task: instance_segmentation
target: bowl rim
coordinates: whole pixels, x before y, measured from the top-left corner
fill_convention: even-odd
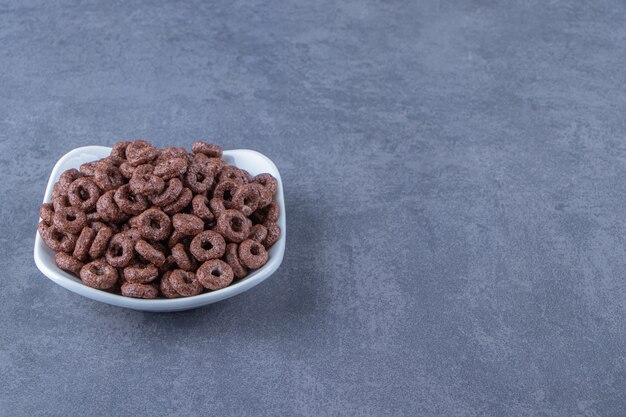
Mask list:
[[[234,156],[244,154],[250,154],[262,159],[274,170],[273,174],[277,180],[277,186],[276,201],[280,208],[280,214],[277,222],[281,229],[281,236],[272,249],[278,248],[266,264],[243,279],[223,289],[204,293],[195,296],[170,299],[159,298],[155,299],[141,299],[128,297],[89,287],[76,278],[54,265],[50,264],[42,258],[43,252],[50,249],[45,246],[37,231],[34,246],[34,259],[38,268],[45,276],[61,286],[73,292],[91,299],[116,306],[147,311],[181,310],[210,304],[239,294],[261,283],[275,272],[281,264],[284,257],[286,238],[286,216],[282,180],[278,169],[271,159],[259,152],[248,149],[224,150],[224,156]],[[94,153],[110,152],[112,148],[103,146],[94,145],[75,148],[64,155],[58,160],[51,172],[44,197],[43,202],[49,202],[54,184],[59,176],[61,168],[68,160],[80,153]]]

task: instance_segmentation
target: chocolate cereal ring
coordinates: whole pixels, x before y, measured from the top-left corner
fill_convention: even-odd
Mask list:
[[[147,264],[135,263],[135,264],[125,267],[123,271],[123,275],[126,282],[131,283],[140,283],[144,284],[152,281],[157,278],[159,273],[158,269],[155,265],[151,264]]]
[[[157,165],[169,159],[177,158],[181,158],[188,162],[190,161],[190,156],[188,152],[182,147],[175,147],[171,146],[162,150],[156,160]]]
[[[89,255],[89,251],[96,236],[96,231],[90,227],[84,227],[81,232],[77,239],[75,247],[73,253],[73,257],[81,261],[85,261]]]
[[[41,218],[45,223],[49,225],[52,224],[54,215],[54,209],[52,204],[50,203],[45,203],[40,206],[39,214]]]
[[[162,161],[158,162],[154,169],[154,174],[161,177],[162,179],[166,180],[183,175],[187,170],[188,166],[188,162],[186,158],[177,157],[175,158],[169,158]]]
[[[234,208],[234,203],[232,199],[238,188],[240,184],[234,181],[228,180],[224,180],[226,181],[219,182],[215,188],[213,194],[213,198],[217,198],[222,200],[224,205],[227,209]]]
[[[216,230],[224,236],[228,241],[237,243],[246,239],[249,234],[251,225],[249,223],[247,218],[240,211],[234,210],[225,210],[220,216],[217,221]]]
[[[156,195],[150,197],[151,202],[155,205],[160,207],[169,205],[176,201],[176,200],[181,193],[183,188],[183,185],[181,180],[177,178],[171,178],[167,183],[166,187],[160,194]]]
[[[266,206],[257,210],[253,213],[250,217],[255,224],[261,224],[269,222],[277,222],[280,212],[280,207],[277,203],[273,202]]]
[[[271,201],[271,196],[268,190],[264,188],[261,184],[255,183],[248,183],[250,184],[245,184],[238,187],[232,197],[232,201],[231,203],[233,207],[239,210],[246,216],[250,215],[266,201]],[[221,182],[218,186],[222,184]]]
[[[191,296],[199,294],[203,291],[203,287],[198,281],[194,272],[186,271],[180,269],[176,269],[171,273],[169,277],[169,281],[173,289],[179,294],[183,296]]]
[[[209,206],[215,218],[219,218],[226,209],[222,200],[218,198],[212,198],[209,203]]]
[[[116,189],[124,183],[124,178],[118,167],[110,163],[105,163],[103,162],[98,165],[94,172],[93,180],[99,188],[103,191],[107,191]]]
[[[170,281],[171,271],[166,271],[161,278],[159,288],[162,295],[167,298],[178,298],[182,296],[175,290]]]
[[[82,174],[89,177],[93,177],[96,169],[101,161],[97,160],[82,164],[79,169]]]
[[[80,271],[80,278],[88,286],[99,289],[107,289],[113,287],[116,283],[118,279],[118,273],[115,268],[107,263],[104,259],[101,258],[84,265]]]
[[[161,267],[165,262],[166,258],[163,252],[144,240],[140,238],[135,244],[135,250],[141,257],[155,265],[157,267]]]
[[[165,183],[163,179],[153,174],[154,168],[151,164],[145,164],[137,167],[134,172],[129,182],[130,187],[133,192],[149,196],[161,193],[165,187]]]
[[[120,173],[127,179],[133,178],[132,177],[132,176],[136,168],[136,167],[131,166],[128,162],[123,162],[119,167]]]
[[[112,266],[117,267],[127,267],[135,256],[133,241],[123,232],[115,235],[110,239],[108,247],[105,254],[106,261]]]
[[[191,254],[199,261],[205,261],[222,257],[225,251],[226,243],[223,237],[215,231],[208,230],[196,235],[191,242],[190,249]]]
[[[214,144],[210,144],[205,142],[197,141],[192,144],[192,152],[195,154],[201,153],[207,155],[208,157],[219,158],[222,156],[222,147],[218,145]]]
[[[252,269],[258,269],[267,263],[268,259],[268,254],[264,246],[259,242],[249,239],[247,239],[240,243],[238,250],[239,258],[244,265]]]
[[[172,223],[175,230],[184,235],[196,235],[204,230],[204,224],[203,220],[196,216],[192,214],[176,213],[172,218]]]
[[[181,211],[190,203],[193,197],[192,191],[188,188],[183,188],[177,200],[167,206],[163,207],[163,211],[168,214],[172,215]]]
[[[211,222],[215,220],[215,217],[208,206],[208,200],[206,196],[200,194],[193,197],[192,204],[192,213],[204,221]]]
[[[225,257],[226,261],[229,265],[233,271],[235,277],[239,279],[243,278],[247,276],[248,272],[247,268],[242,264],[239,258],[238,251],[238,244],[234,243],[229,243],[226,248],[226,253]]]
[[[84,264],[79,260],[72,256],[66,253],[62,252],[57,252],[55,255],[55,264],[61,269],[69,272],[74,275],[78,277],[80,273],[80,271]]]
[[[265,239],[262,243],[267,250],[274,245],[279,239],[281,234],[281,230],[279,226],[273,222],[264,224],[268,231],[267,237]]]
[[[228,181],[233,181],[239,184],[245,184],[250,182],[251,175],[246,171],[241,169],[234,166],[225,166],[221,171],[219,177],[219,182]]]
[[[78,207],[86,212],[93,211],[96,207],[97,202],[101,195],[101,192],[95,182],[86,177],[82,177],[73,181],[70,185],[67,192],[70,205]]]
[[[171,254],[179,268],[187,271],[196,270],[196,264],[194,260],[187,252],[183,243],[179,243],[171,248]]]
[[[107,249],[109,241],[113,235],[113,231],[111,227],[107,226],[102,223],[97,222],[92,224],[92,228],[96,231],[96,235],[91,246],[89,250],[89,256],[94,259],[103,256]]]
[[[158,156],[159,152],[157,148],[148,142],[144,140],[136,140],[127,145],[125,152],[126,159],[127,159],[129,164],[136,167],[143,164],[146,164],[152,161]]]
[[[53,197],[52,202],[54,210],[55,211],[61,210],[63,208],[72,206],[71,205],[67,194],[61,194],[63,195],[58,195]]]
[[[126,159],[126,150],[128,146],[131,142],[127,141],[119,141],[114,144],[114,145],[111,152],[111,156],[114,156],[119,158]]]
[[[204,164],[192,163],[188,168],[185,177],[185,185],[197,194],[203,194],[210,190],[213,185],[215,173],[213,166]]]
[[[175,245],[179,243],[183,243],[187,246],[191,241],[192,237],[189,236],[181,233],[176,230],[174,230],[168,240],[168,247],[171,248],[175,246]]]
[[[260,224],[256,224],[251,227],[250,232],[248,238],[254,240],[258,242],[263,242],[266,238],[268,233],[267,229],[264,225]]]
[[[126,282],[122,284],[120,289],[123,296],[135,298],[148,299],[152,299],[156,298],[158,294],[158,290],[156,286],[152,284],[146,284]]]
[[[77,179],[84,176],[83,174],[77,170],[73,168],[65,171],[61,174],[57,183],[62,191],[66,192],[71,183]]]
[[[147,209],[149,204],[147,198],[141,194],[135,193],[131,189],[128,183],[116,189],[114,195],[115,202],[121,211],[129,215],[138,215]]]
[[[152,208],[145,211],[140,215],[139,215],[137,220],[138,226],[137,228],[142,236],[146,239],[158,241],[166,239],[171,234],[171,221],[167,214],[156,208]]]
[[[204,287],[211,290],[218,290],[226,287],[232,283],[234,275],[230,266],[224,261],[217,259],[213,259],[203,263],[198,269],[196,273],[196,277],[200,284]]]
[[[77,238],[76,235],[64,232],[53,225],[48,225],[42,220],[38,225],[38,230],[41,237],[45,244],[51,249],[56,252],[60,251],[70,253],[74,250]]]
[[[87,221],[85,213],[77,207],[64,207],[55,211],[53,218],[53,223],[56,227],[64,232],[75,234],[79,233],[86,225]]]
[[[114,198],[115,192],[113,189],[104,193],[98,200],[96,204],[96,209],[104,221],[117,223],[122,221],[128,218],[128,215],[124,213],[116,203]]]
[[[277,186],[277,180],[271,174],[267,173],[263,173],[254,177],[255,182],[260,184],[266,188],[273,196],[276,192]]]

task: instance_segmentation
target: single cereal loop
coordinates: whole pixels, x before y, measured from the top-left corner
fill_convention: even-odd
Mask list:
[[[171,248],[171,254],[179,268],[187,271],[196,270],[196,265],[193,258],[189,256],[187,252],[183,243],[179,243]]]
[[[232,283],[234,275],[232,268],[224,261],[217,259],[213,259],[203,263],[198,269],[195,276],[202,286],[211,290],[218,290],[226,287]]]
[[[105,163],[103,162],[98,165],[94,172],[93,180],[99,188],[103,191],[107,191],[116,189],[124,183],[124,178],[118,167],[110,163]]]
[[[122,284],[120,289],[123,296],[135,298],[148,299],[155,299],[158,294],[158,290],[156,286],[152,284],[148,284],[134,283],[127,282]]]
[[[131,189],[128,183],[116,189],[114,195],[115,202],[121,211],[129,215],[136,215],[140,214],[148,208],[149,204],[147,198],[141,194],[135,193]]]
[[[97,232],[93,242],[89,250],[89,254],[91,258],[99,258],[104,255],[105,251],[107,250],[108,244],[110,240],[113,235],[113,231],[111,227],[102,224],[101,226],[94,223],[92,226]]]
[[[251,215],[257,208],[261,206],[261,202],[266,201],[268,198],[269,192],[261,185],[257,183],[248,183],[250,184],[241,185],[235,192],[232,197],[232,206],[237,209],[247,216]]]
[[[159,288],[162,295],[166,298],[178,298],[182,296],[174,289],[171,283],[170,279],[171,271],[166,271],[161,278]]]
[[[152,281],[157,278],[159,273],[158,269],[155,265],[151,264],[142,264],[138,263],[133,265],[125,267],[123,271],[123,275],[126,282],[133,283],[142,283],[144,284]]]
[[[131,142],[127,141],[119,141],[115,143],[111,152],[111,156],[113,156],[121,158],[126,159],[126,150],[128,146]]]
[[[154,168],[151,164],[145,164],[136,168],[129,182],[130,187],[133,192],[149,196],[161,193],[165,187],[165,181],[161,178],[153,174]]]
[[[61,194],[63,195],[58,195],[52,198],[52,202],[54,210],[55,211],[61,210],[63,208],[72,206],[71,205],[67,194]]]
[[[222,200],[218,198],[212,198],[209,203],[210,208],[215,218],[219,218],[223,213],[226,209],[224,205]]]
[[[179,243],[183,243],[186,245],[190,243],[192,238],[191,236],[187,235],[181,233],[176,230],[174,230],[168,240],[168,246],[170,249]]]
[[[99,289],[107,289],[113,287],[117,281],[118,277],[118,271],[103,259],[98,259],[96,260],[84,265],[80,271],[80,278],[88,286]]]
[[[263,173],[254,177],[255,182],[260,184],[266,188],[273,196],[276,192],[278,183],[276,179],[271,174],[267,173]]]
[[[183,296],[193,296],[199,294],[203,291],[203,287],[198,281],[194,272],[187,271],[179,269],[175,269],[169,276],[169,281],[173,289],[178,293]]]
[[[225,258],[227,262],[233,271],[235,277],[239,279],[244,278],[248,273],[247,269],[240,261],[238,253],[238,244],[234,243],[227,244]]]
[[[168,238],[171,232],[171,221],[167,214],[156,208],[151,208],[139,215],[137,221],[138,226],[137,228],[144,239],[160,241]]]
[[[134,244],[142,238],[142,236],[140,232],[137,228],[131,227],[126,230],[122,232],[130,238],[133,243]]]
[[[128,218],[128,217],[119,207],[116,203],[114,198],[115,190],[110,190],[103,194],[98,200],[96,205],[96,209],[104,221],[117,223],[122,221]]]
[[[82,175],[84,174],[73,168],[63,172],[60,176],[58,182],[59,186],[61,190],[66,192],[71,183],[77,179],[84,176]]]
[[[68,188],[68,197],[70,205],[78,207],[84,211],[89,212],[95,209],[97,202],[101,195],[100,189],[96,184],[96,183],[89,178],[85,177],[81,177],[73,181]]]
[[[80,275],[80,271],[84,264],[79,260],[72,256],[63,252],[57,252],[55,255],[55,263],[59,268],[69,272],[74,275],[78,277]]]
[[[188,168],[185,177],[185,185],[197,194],[203,194],[210,190],[214,183],[214,175],[215,177],[214,167],[210,165],[196,163],[192,163]]]
[[[219,218],[217,219],[216,230],[224,236],[228,241],[237,243],[246,239],[249,234],[251,226],[246,217],[240,212],[236,210],[225,210]]]
[[[159,194],[150,197],[151,202],[155,205],[160,207],[168,205],[174,203],[181,193],[183,189],[183,184],[181,180],[177,178],[173,178],[168,181],[166,188]]]
[[[277,222],[280,213],[280,209],[279,205],[273,202],[265,207],[257,210],[251,215],[251,219],[257,224],[261,224],[269,222],[273,223]]]
[[[75,247],[73,253],[73,257],[81,261],[85,261],[89,255],[89,251],[96,236],[97,232],[90,227],[84,227],[81,232],[77,239]]]
[[[223,237],[215,231],[207,230],[195,236],[191,242],[190,247],[190,252],[197,260],[202,262],[207,260],[220,258],[224,255],[226,247],[226,243]]]
[[[142,239],[139,239],[135,244],[135,251],[142,257],[156,266],[161,267],[165,262],[166,258],[164,253],[160,250],[156,248],[149,243]]]
[[[93,177],[96,169],[101,160],[96,160],[98,161],[94,161],[82,164],[79,169],[82,174],[89,177]]]
[[[267,263],[268,259],[268,254],[264,246],[259,242],[249,239],[247,239],[240,243],[238,250],[239,258],[244,265],[252,269],[258,269]]]
[[[127,145],[125,152],[126,159],[131,166],[137,166],[148,163],[152,161],[158,156],[159,152],[157,148],[148,142],[144,140],[136,140]]]
[[[195,215],[182,213],[176,213],[172,218],[172,223],[175,230],[184,235],[196,235],[204,230],[204,221]]]
[[[56,252],[60,251],[68,253],[73,252],[77,239],[76,235],[71,234],[64,232],[53,225],[48,225],[42,220],[38,225],[38,230],[41,237],[45,244],[51,249]]]
[[[250,232],[248,238],[256,241],[260,243],[264,241],[266,238],[268,233],[267,229],[264,225],[260,224],[255,224],[257,225],[252,226],[250,230]]]
[[[182,147],[176,147],[170,146],[160,151],[160,153],[156,160],[157,165],[169,159],[178,158],[182,158],[189,163],[190,159],[189,153]]]
[[[163,211],[168,214],[172,215],[181,211],[190,203],[193,197],[193,192],[188,188],[184,188],[176,201],[164,207],[163,206]]]
[[[267,228],[268,232],[266,239],[262,243],[267,250],[271,247],[279,240],[281,233],[281,228],[275,223],[271,222],[269,223],[265,223],[265,227]]]
[[[42,220],[48,225],[52,224],[54,215],[54,209],[52,204],[50,203],[45,203],[40,206],[39,215]]]
[[[127,162],[123,162],[119,167],[120,173],[127,179],[133,178],[132,177],[132,176],[136,168],[132,166]]]
[[[216,220],[214,215],[208,206],[209,202],[207,197],[200,194],[193,197],[192,204],[192,213],[204,221],[210,222]]]
[[[250,175],[245,171],[234,166],[226,166],[221,170],[219,177],[219,182],[228,181],[233,181],[239,184],[244,184],[250,182]]]
[[[162,179],[166,180],[183,175],[187,171],[188,167],[188,163],[187,159],[180,157],[170,158],[158,162],[154,169],[154,174],[161,177]]]
[[[63,207],[56,211],[55,212],[53,218],[53,224],[59,229],[66,233],[77,234],[86,226],[87,222],[85,213],[79,207]]]
[[[207,155],[208,157],[219,158],[222,156],[223,151],[221,146],[200,141],[192,143],[192,152],[197,155],[198,153]]]
[[[127,267],[135,256],[133,241],[123,232],[115,235],[110,240],[105,256],[107,262],[114,267]]]
[[[213,198],[217,198],[223,201],[224,206],[228,209],[234,208],[234,204],[232,199],[238,188],[240,184],[234,181],[229,180],[225,180],[217,184],[214,190],[213,194]]]

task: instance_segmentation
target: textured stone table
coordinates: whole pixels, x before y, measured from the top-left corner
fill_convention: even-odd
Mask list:
[[[0,2],[0,280],[0,415],[269,416],[624,416],[626,408],[626,94],[626,10],[623,2],[521,2],[517,5],[488,1],[302,1],[298,3],[232,2]],[[199,310],[174,314],[145,314],[96,303],[62,289],[38,273],[31,256],[38,208],[49,172],[57,159],[73,147],[143,137],[162,145],[187,145],[202,137],[230,148],[253,148],[269,155],[281,169],[285,184],[289,234],[284,264],[272,278],[245,294]]]

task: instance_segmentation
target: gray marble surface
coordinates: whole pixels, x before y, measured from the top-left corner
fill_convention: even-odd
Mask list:
[[[134,415],[139,416],[623,416],[626,411],[626,213],[626,71],[626,9],[623,2],[526,1],[343,1],[253,2],[0,1],[0,319],[0,416]],[[84,299],[50,282],[37,270],[31,257],[39,204],[54,161],[73,147],[143,137],[162,145],[185,145],[202,138],[233,148],[252,148],[271,156],[284,175],[289,234],[284,264],[270,280],[242,295],[199,310],[174,314],[148,314],[120,309]]]

